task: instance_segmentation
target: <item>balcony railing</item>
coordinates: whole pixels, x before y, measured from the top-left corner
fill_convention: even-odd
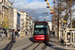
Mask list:
[[[12,4],[9,2],[4,2],[6,3],[2,3],[2,5],[8,8],[11,7],[12,9]]]

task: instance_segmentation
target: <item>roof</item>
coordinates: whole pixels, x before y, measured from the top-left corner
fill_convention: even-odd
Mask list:
[[[29,18],[32,19],[32,17]]]
[[[19,11],[22,13],[27,13],[24,11]]]

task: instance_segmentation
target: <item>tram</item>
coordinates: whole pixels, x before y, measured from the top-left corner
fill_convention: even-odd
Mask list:
[[[35,22],[34,27],[34,31],[33,38],[33,42],[43,42],[48,43],[49,41],[50,33],[50,29],[47,22],[45,21],[37,21],[39,22]]]

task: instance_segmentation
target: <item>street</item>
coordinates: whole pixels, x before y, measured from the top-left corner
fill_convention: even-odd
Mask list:
[[[2,44],[2,46],[0,45],[0,50],[66,50],[64,49],[65,46],[64,45],[62,46],[60,45],[60,43],[57,42],[57,40],[56,40],[51,37],[50,37],[51,38],[48,44],[45,44],[45,43],[33,43],[33,38],[32,35],[26,36],[26,37],[19,37],[19,38],[16,38],[16,43],[14,43],[10,41],[9,43],[7,43],[7,45],[5,45],[6,42],[4,44]],[[69,49],[67,48],[69,50],[71,49],[72,50],[71,48]],[[3,47],[2,47],[3,46]],[[64,47],[63,47],[64,46]]]
[[[75,0],[0,0],[0,50],[75,50]]]

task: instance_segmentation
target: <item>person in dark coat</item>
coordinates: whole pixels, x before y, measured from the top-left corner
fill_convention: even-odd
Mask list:
[[[16,32],[15,30],[15,36],[19,35],[18,34],[17,30]]]
[[[16,30],[12,30],[12,42],[16,43],[14,42],[16,42],[15,31]]]
[[[7,38],[7,31],[5,29],[4,33],[6,36]]]
[[[53,38],[55,35],[55,31],[53,31]]]

